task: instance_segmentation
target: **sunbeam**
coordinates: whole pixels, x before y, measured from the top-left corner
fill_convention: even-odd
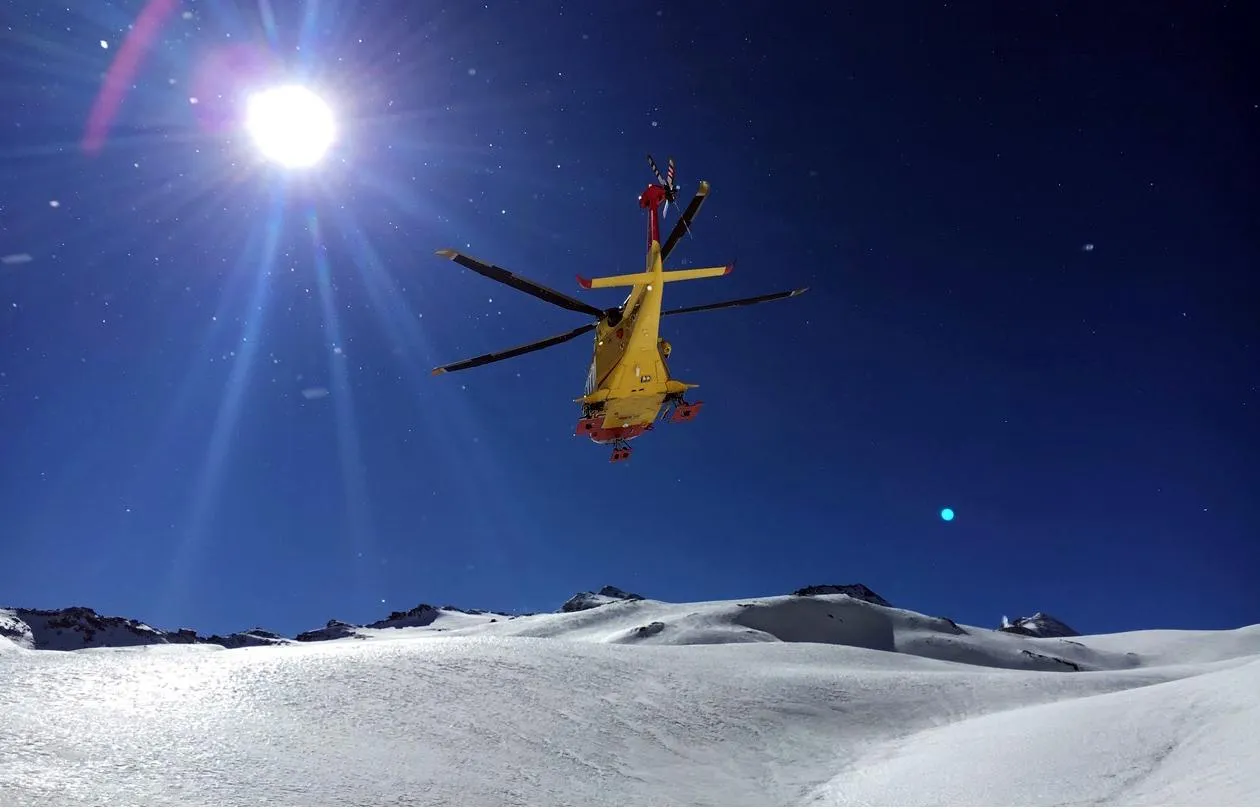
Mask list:
[[[204,334],[194,355],[188,359],[182,378],[164,413],[161,422],[154,427],[152,441],[143,461],[138,466],[141,474],[150,470],[156,461],[164,456],[172,443],[186,426],[185,418],[199,391],[203,389],[207,366],[216,352],[214,348],[228,327],[239,297],[238,292],[252,279],[254,283],[247,308],[252,309],[258,301],[258,284],[268,280],[266,272],[256,272],[247,267],[240,267],[230,275],[208,324],[204,324]],[[278,230],[278,223],[268,222],[264,227],[269,231]],[[176,327],[187,329],[190,324],[185,320]],[[233,360],[234,364],[239,363],[243,348]]]
[[[277,187],[273,192],[270,215],[261,225],[263,243],[248,307],[244,314],[239,352],[231,368],[192,494],[192,500],[183,529],[179,530],[171,563],[166,579],[164,606],[176,612],[188,589],[188,575],[205,539],[207,525],[211,519],[222,477],[221,472],[232,447],[232,438],[239,420],[242,402],[260,343],[259,337],[267,312],[267,300],[270,281],[268,270],[275,264],[284,209],[283,189]],[[247,246],[242,259],[247,262],[250,250]]]
[[[428,369],[417,364],[414,351],[418,347],[426,362],[431,358],[431,343],[424,331],[418,325],[414,313],[407,308],[402,292],[361,229],[344,213],[336,214],[335,222],[349,248],[351,257],[372,303],[394,349],[406,368],[408,384],[413,386],[418,396],[432,390],[431,386],[422,386],[422,380],[427,381]]]
[[[328,343],[328,359],[336,424],[342,482],[349,524],[348,550],[355,563],[358,592],[365,598],[378,591],[378,575],[369,575],[369,562],[376,557],[370,497],[365,477],[351,386],[344,353],[339,317],[336,309],[327,253],[318,217],[312,212],[306,217],[312,243],[317,285]]]
[[[431,341],[404,302],[406,298],[381,256],[347,212],[336,211],[334,223],[340,233],[382,329],[403,367],[405,382],[421,406],[414,427],[423,434],[423,445],[437,445],[440,451],[415,460],[434,464],[458,461],[461,474],[443,477],[441,488],[428,493],[445,501],[482,500],[480,493],[491,488],[506,493],[503,468],[494,459],[495,450],[492,444],[480,442],[479,433],[485,433],[484,407],[469,399],[465,390],[425,385],[431,378],[429,368],[420,366],[416,358],[432,359]],[[512,534],[501,529],[505,514],[516,505],[512,496],[508,495],[488,501],[464,516],[467,530],[460,532],[466,546],[481,540],[481,558],[503,559],[505,544],[514,544]]]

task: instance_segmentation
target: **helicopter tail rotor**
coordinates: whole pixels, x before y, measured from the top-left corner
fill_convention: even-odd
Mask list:
[[[667,215],[670,203],[675,202],[680,188],[675,184],[675,163],[672,157],[667,158],[667,167],[665,175],[662,175],[653,157],[649,154],[647,158],[650,167],[658,182],[665,191],[665,202],[662,209],[662,220]]]

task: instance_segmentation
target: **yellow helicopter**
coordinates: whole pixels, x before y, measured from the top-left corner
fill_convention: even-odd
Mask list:
[[[660,317],[733,307],[790,298],[805,292],[807,287],[752,297],[662,311],[663,288],[666,283],[716,277],[731,273],[733,265],[665,271],[662,264],[685,234],[709,194],[710,186],[704,180],[662,246],[659,224],[680,190],[674,183],[675,167],[671,157],[664,177],[650,154],[647,161],[658,182],[649,184],[639,198],[639,206],[648,213],[648,241],[645,272],[588,279],[578,275],[578,284],[586,290],[629,286],[631,290],[621,306],[601,309],[495,266],[448,248],[436,252],[472,271],[563,308],[592,316],[595,320],[563,334],[435,368],[434,375],[480,366],[557,345],[594,330],[593,358],[587,374],[584,395],[574,400],[583,406],[575,435],[585,435],[598,444],[613,444],[611,462],[625,461],[631,456],[629,441],[652,429],[659,418],[681,423],[695,418],[703,402],[687,402],[685,392],[697,386],[671,377],[667,362],[673,347],[659,335]]]

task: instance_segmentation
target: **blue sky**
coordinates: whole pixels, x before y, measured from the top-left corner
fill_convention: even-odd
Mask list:
[[[574,591],[614,584],[667,601],[783,594],[806,584],[863,582],[897,605],[981,625],[1042,609],[1089,633],[1153,627],[1219,628],[1257,622],[1257,394],[1256,247],[1245,210],[1254,203],[1256,95],[1233,65],[1243,52],[1237,10],[1201,8],[1117,20],[1067,3],[1017,10],[901,7],[662,6],[324,4],[303,20],[282,10],[271,25],[227,2],[172,8],[149,43],[97,153],[79,148],[89,112],[143,2],[14,6],[28,32],[4,48],[0,97],[15,119],[0,137],[0,253],[31,260],[0,265],[1,603],[42,608],[74,604],[210,634],[260,625],[291,634],[335,618],[362,622],[424,602],[517,611],[553,610]],[[674,374],[700,385],[701,417],[639,438],[631,463],[610,466],[605,448],[572,436],[590,348],[584,341],[436,379],[431,367],[580,326],[583,321],[432,255],[451,246],[602,306],[618,303],[617,291],[579,291],[573,278],[640,268],[647,153],[675,157],[685,196],[704,178],[714,187],[676,264],[739,263],[732,276],[670,287],[666,305],[686,305],[810,285],[807,296],[757,307],[677,317],[666,323]],[[344,133],[330,161],[301,177],[264,169],[233,128],[233,92],[279,76],[309,80],[337,104]]]

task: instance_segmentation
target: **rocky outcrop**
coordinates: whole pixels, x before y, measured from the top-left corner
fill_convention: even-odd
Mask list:
[[[1051,615],[1041,612],[1036,612],[1031,616],[1012,620],[1004,616],[998,631],[1032,637],[1047,638],[1074,637],[1081,635],[1076,630]]]
[[[69,651],[87,648],[200,643],[220,645],[229,648],[293,643],[290,639],[263,629],[254,629],[225,636],[216,635],[201,637],[193,629],[183,628],[173,631],[162,631],[134,619],[101,615],[86,606],[50,610],[17,608],[0,610],[0,633],[23,648]]]
[[[625,591],[611,585],[607,585],[596,592],[579,592],[566,601],[560,608],[560,612],[567,613],[581,611],[623,601],[644,600],[643,596]]]
[[[243,632],[233,633],[226,636],[212,635],[199,641],[201,642],[223,646],[227,648],[233,648],[286,645],[295,642],[290,639],[261,628],[256,628]]]
[[[33,633],[29,625],[19,618],[16,610],[8,609],[0,609],[0,636],[23,648],[34,648],[34,640]]]
[[[134,619],[100,615],[90,608],[74,606],[62,609],[8,609],[0,612],[5,618],[0,621],[0,631],[20,645],[29,648],[69,651],[84,648],[132,646],[169,643],[167,634]]]
[[[881,606],[891,607],[892,605],[864,584],[858,583],[854,584],[832,585],[812,585],[793,591],[793,596],[812,596],[842,594]]]
[[[360,626],[332,619],[323,627],[298,634],[295,639],[300,642],[310,642],[334,640],[350,637],[364,637],[358,633]]]
[[[325,626],[297,634],[295,640],[299,642],[314,642],[336,640],[346,638],[361,638],[368,637],[362,630],[395,629],[429,627],[444,614],[454,614],[472,616],[497,616],[501,614],[485,610],[461,608],[451,605],[437,607],[426,603],[422,603],[406,611],[393,611],[385,618],[365,625],[353,624],[335,619],[329,620]],[[489,617],[486,622],[490,623],[498,621],[498,617]],[[435,631],[442,631],[450,627],[434,627]]]
[[[1069,661],[1057,656],[1047,655],[1027,650],[1022,650],[1022,654],[1032,660],[1037,661],[1047,661],[1077,672],[1081,671],[1082,667],[1077,663]]]
[[[665,624],[660,621],[653,621],[651,623],[634,628],[633,635],[639,638],[649,637],[661,633],[665,628]]]
[[[431,605],[422,603],[407,611],[394,611],[386,618],[366,625],[367,628],[375,629],[421,627],[430,625],[440,615],[441,610]]]
[[[440,608],[441,610],[447,612],[455,612],[470,615],[481,615],[490,614],[490,611],[478,609],[467,609],[458,607],[451,605],[446,605]]]

